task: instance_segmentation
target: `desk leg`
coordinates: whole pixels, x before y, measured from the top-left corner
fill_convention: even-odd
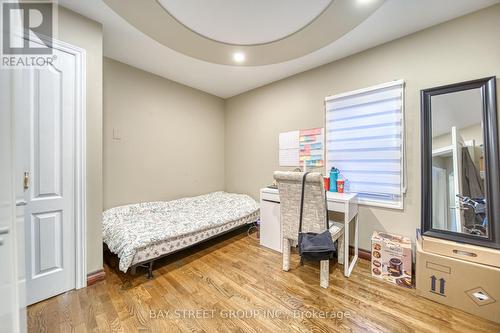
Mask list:
[[[348,220],[347,214],[345,214],[344,227],[344,244],[345,248],[344,259],[344,276],[349,277],[357,262],[358,258],[358,243],[359,235],[358,230],[359,232],[358,219],[358,213],[352,220]],[[355,225],[354,236],[354,255],[352,260],[349,264],[349,245],[350,239],[349,235],[350,229],[350,221],[354,221]],[[346,212],[349,212],[348,207],[346,203]]]
[[[358,241],[359,237],[358,230],[359,232],[358,221],[358,216],[357,214],[353,220],[350,220],[354,221],[355,225],[354,236],[354,255],[351,262],[345,266],[344,271],[345,276],[348,277],[350,276],[357,262],[358,258]],[[346,223],[346,229],[348,230],[350,226],[350,221],[349,222]],[[346,243],[350,242],[347,238]],[[348,245],[346,246],[348,252]],[[346,262],[347,264],[348,262],[348,258]],[[348,236],[348,231],[347,234]]]
[[[354,252],[356,260],[358,259],[359,239],[359,230],[358,215],[359,217],[358,213],[355,217],[355,239]]]
[[[347,214],[345,214],[344,229],[344,274],[347,278],[349,275],[349,243],[350,239],[349,234],[349,223],[348,219]]]

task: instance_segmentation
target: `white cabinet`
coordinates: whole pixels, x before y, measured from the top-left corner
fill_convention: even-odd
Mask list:
[[[282,252],[282,233],[280,219],[280,211],[279,196],[275,193],[265,190],[269,189],[262,189],[260,197],[260,244],[264,246],[279,252]]]

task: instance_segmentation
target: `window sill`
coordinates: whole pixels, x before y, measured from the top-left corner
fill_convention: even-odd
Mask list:
[[[404,205],[403,201],[396,203],[379,202],[363,199],[358,199],[358,204],[360,205],[374,207],[382,208],[386,208],[398,210],[402,210],[404,209]]]

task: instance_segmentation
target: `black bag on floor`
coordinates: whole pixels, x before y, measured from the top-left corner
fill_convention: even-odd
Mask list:
[[[303,207],[304,203],[304,193],[306,178],[308,174],[307,172],[303,175],[302,184],[302,188],[300,208],[299,227],[298,241],[299,253],[301,257],[301,264],[304,259],[314,261],[328,260],[333,258],[336,251],[336,249],[329,230],[328,213],[326,207],[326,194],[325,197],[325,209],[327,230],[321,233],[311,233],[313,232],[303,233],[302,229]]]

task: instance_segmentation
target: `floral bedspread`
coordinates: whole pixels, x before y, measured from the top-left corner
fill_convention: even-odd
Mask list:
[[[130,266],[137,251],[151,245],[168,240],[188,235],[219,226],[241,219],[258,211],[259,207],[256,201],[247,195],[222,192],[215,192],[204,195],[165,202],[148,202],[116,207],[106,210],[103,214],[103,241],[107,244],[108,248],[120,258],[119,269],[125,272]]]

